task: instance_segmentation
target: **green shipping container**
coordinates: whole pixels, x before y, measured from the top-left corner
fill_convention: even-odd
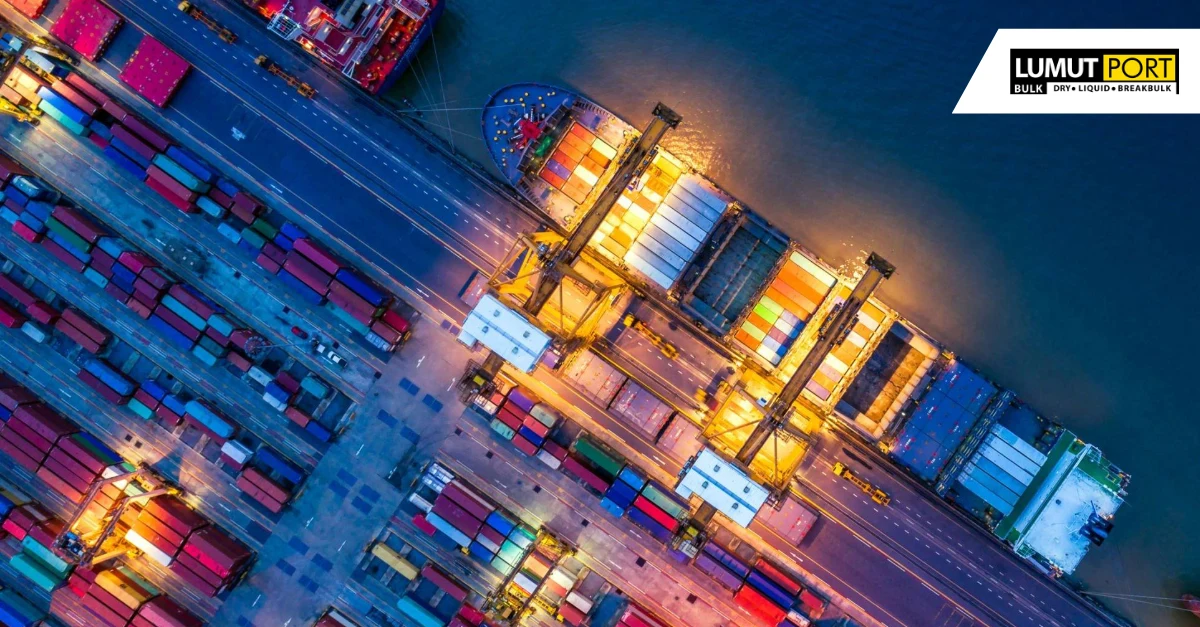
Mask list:
[[[410,598],[406,596],[396,604],[401,613],[408,618],[419,627],[443,627],[447,624],[438,618],[428,610]]]
[[[116,464],[122,464],[126,472],[132,472],[137,469],[110,451],[98,448],[80,433],[69,437],[78,445],[109,466]]]
[[[648,483],[642,491],[642,495],[674,518],[678,519],[691,510],[684,507],[658,489],[654,484]]]
[[[624,466],[624,462],[603,450],[586,435],[582,435],[575,442],[575,452],[585,460],[598,469],[609,475],[609,479],[615,478]]]
[[[26,554],[36,559],[46,568],[57,576],[61,577],[65,577],[71,568],[71,565],[57,556],[52,551],[35,540],[30,536],[26,536],[22,541],[22,551]]]
[[[279,232],[278,228],[268,223],[261,217],[259,217],[249,226],[269,240],[273,240]]]
[[[74,232],[64,224],[60,222],[54,217],[50,217],[44,222],[47,228],[68,242],[73,247],[77,250],[85,252],[91,252],[92,245]]]
[[[86,136],[90,133],[89,129],[79,124],[67,117],[47,100],[42,100],[37,106],[53,119],[61,124],[75,135]]]
[[[526,549],[533,543],[536,538],[536,533],[524,526],[519,526],[508,535],[508,540],[514,543],[522,549]]]
[[[214,218],[219,219],[223,218],[226,212],[226,209],[207,196],[202,196],[197,199],[196,204],[204,213]]]
[[[242,240],[250,244],[256,249],[261,250],[267,240],[258,232],[248,227],[241,230],[240,232]]]
[[[211,187],[209,184],[205,183],[168,157],[166,154],[159,153],[152,159],[152,163],[157,166],[174,179],[193,192],[206,193]]]
[[[103,288],[109,283],[108,279],[92,268],[90,266],[84,270],[83,274],[86,279],[99,287]]]
[[[515,568],[515,566],[505,561],[500,557],[496,557],[491,562],[492,567],[503,575],[506,576],[512,572]]]
[[[153,411],[136,398],[132,398],[126,405],[138,416],[146,420],[152,419],[154,415]]]
[[[208,318],[206,322],[220,335],[227,336],[231,335],[234,330],[233,326],[229,321],[219,314],[214,314]]]
[[[329,393],[329,389],[327,385],[311,374],[301,380],[300,387],[314,396],[321,399],[325,398]]]
[[[515,431],[510,427],[497,419],[495,419],[490,422],[490,427],[505,440],[510,440],[515,436]]]
[[[161,304],[179,316],[186,322],[198,330],[204,330],[207,325],[205,319],[193,312],[172,296],[168,294],[162,298]]]
[[[10,564],[17,572],[45,591],[51,592],[62,582],[62,578],[57,578],[37,560],[21,552],[11,559]]]
[[[191,352],[207,366],[212,367],[217,364],[217,357],[203,348],[201,345],[195,345]]]
[[[519,563],[524,551],[523,549],[511,540],[506,540],[501,546],[497,555],[506,561],[513,564]]]
[[[12,608],[23,617],[28,619],[33,623],[46,618],[46,613],[36,607],[17,593],[11,589],[0,590],[0,601]]]

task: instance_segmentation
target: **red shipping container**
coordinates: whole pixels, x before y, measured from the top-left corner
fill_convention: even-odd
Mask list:
[[[431,565],[426,565],[421,572],[421,577],[429,581],[442,590],[457,601],[463,602],[467,595],[467,590],[454,582],[446,575],[436,568]]]
[[[52,216],[87,242],[94,244],[105,232],[87,216],[78,210],[67,206],[59,205],[52,212]]]
[[[422,513],[413,517],[412,522],[417,528],[427,535],[432,536],[437,532],[437,529],[430,524],[426,519],[424,514]]]
[[[7,429],[13,434],[20,436],[21,441],[13,440],[14,443],[29,447],[29,452],[32,457],[34,449],[43,455],[38,459],[44,459],[45,454],[48,454],[54,444],[54,440],[44,437],[35,431],[33,427],[18,420],[11,420],[7,425]]]
[[[581,480],[596,491],[603,493],[608,489],[609,484],[581,464],[573,457],[569,456],[563,459],[562,467],[565,471]]]
[[[228,347],[231,342],[230,337],[222,335],[213,328],[209,327],[205,329],[205,335],[222,347]]]
[[[94,117],[99,109],[99,105],[93,102],[76,90],[65,81],[59,81],[51,86],[51,89],[73,104],[86,114]]]
[[[291,496],[291,492],[282,485],[271,479],[259,469],[251,467],[246,469],[243,474],[250,482],[258,487],[272,498],[282,503],[286,502]]]
[[[240,370],[244,372],[248,371],[252,364],[245,356],[237,352],[230,352],[227,356],[228,361]]]
[[[21,14],[31,19],[37,19],[41,16],[49,0],[7,0],[9,4]]]
[[[41,240],[40,245],[47,249],[50,253],[61,261],[75,272],[82,272],[87,265],[75,257],[59,245],[48,239]]]
[[[515,434],[512,441],[518,450],[527,456],[532,456],[536,454],[538,450],[537,446],[519,434]]]
[[[280,371],[276,377],[275,382],[282,388],[290,394],[296,394],[300,388],[299,382],[289,373],[285,371]]]
[[[311,421],[311,417],[292,406],[290,406],[285,409],[285,415],[294,423],[303,429]]]
[[[35,458],[31,456],[27,449],[18,444],[13,443],[11,439],[20,439],[20,436],[13,434],[9,434],[10,429],[6,429],[0,432],[0,449],[10,456],[19,465],[31,473],[35,472],[40,467],[41,459]]]
[[[81,467],[92,473],[100,474],[106,466],[106,460],[95,457],[90,451],[71,438],[63,438],[58,441],[57,446],[79,463]]]
[[[97,620],[98,624],[110,627],[123,627],[128,623],[121,616],[114,612],[93,596],[89,589],[89,594],[83,598],[82,603],[86,610]]]
[[[10,295],[20,304],[27,307],[32,304],[39,301],[36,295],[7,275],[0,274],[0,290]]]
[[[178,545],[174,544],[165,536],[156,532],[146,525],[135,520],[131,526],[131,530],[133,531],[165,554],[173,558],[179,550]]]
[[[180,284],[175,284],[167,292],[174,297],[187,308],[200,317],[206,319],[216,313],[211,306],[195,296],[187,290]]]
[[[43,463],[44,467],[50,468],[57,476],[82,493],[86,491],[99,475],[85,473],[77,464],[72,464],[62,451],[56,448],[52,450],[47,458]]]
[[[256,335],[252,330],[246,329],[238,329],[231,333],[230,336],[231,342],[239,348],[244,349],[251,338],[255,337]]]
[[[194,199],[187,196],[178,196],[173,189],[161,181],[153,178],[147,178],[145,182],[149,187],[182,212],[189,213],[196,213],[198,210],[194,203]]]
[[[114,100],[110,99],[102,105],[102,108],[116,119],[116,121],[120,122],[124,121],[128,114],[121,104]]]
[[[484,613],[475,608],[468,605],[463,605],[459,611],[459,616],[465,620],[471,625],[476,626],[480,625],[485,618]]]
[[[53,443],[61,436],[75,433],[79,431],[78,427],[73,423],[60,415],[47,405],[38,403],[20,406],[14,411],[10,420],[15,419],[29,426],[36,433]]]
[[[90,387],[111,404],[120,405],[125,403],[127,399],[119,394],[96,377],[85,370],[80,370],[77,375],[80,380]]]
[[[255,260],[255,262],[270,273],[273,274],[277,274],[281,266],[280,263],[271,259],[264,254],[260,254]]]
[[[156,150],[126,127],[120,124],[115,124],[111,126],[111,131],[114,137],[119,139],[129,147],[134,152],[145,159],[150,160],[157,154]],[[104,107],[107,111],[110,106],[106,104]]]
[[[115,300],[124,305],[130,298],[131,294],[123,290],[114,283],[110,283],[104,287],[105,293]]]
[[[11,383],[9,386],[0,391],[0,405],[11,411],[15,410],[19,406],[39,402],[39,398],[26,388]]]
[[[73,477],[84,483],[89,485],[96,480],[100,473],[88,470],[84,463],[76,459],[61,446],[62,439],[60,445],[53,448],[50,452],[48,460],[53,460],[71,473]]]
[[[320,248],[308,238],[302,238],[295,241],[293,251],[303,256],[319,267],[325,272],[331,275],[336,274],[336,272],[346,266],[330,253]]]
[[[121,120],[125,126],[157,151],[161,152],[165,152],[171,144],[166,136],[143,122],[135,116],[131,115]]]
[[[160,496],[147,501],[143,508],[145,513],[161,521],[169,528],[185,536],[190,533],[207,525],[209,521],[175,497]]]
[[[210,199],[223,208],[228,209],[233,205],[233,197],[226,194],[217,187],[215,186],[208,190],[207,194]]]
[[[140,301],[136,297],[126,301],[126,306],[128,307],[142,319],[148,319],[152,312],[151,307]]]
[[[70,484],[61,478],[47,466],[44,465],[34,473],[54,490],[70,501],[77,504],[82,502],[84,494],[76,489]]]
[[[464,509],[449,499],[441,496],[435,502],[432,509],[433,513],[441,517],[469,537],[473,537],[480,529],[483,523],[470,514]]]
[[[528,416],[517,409],[509,404],[506,404],[501,407],[496,416],[500,421],[514,430],[519,430],[524,418]]]
[[[138,272],[138,276],[157,288],[167,289],[174,281],[159,268],[154,268],[148,267]]]
[[[94,341],[73,325],[60,318],[55,323],[55,327],[90,353],[96,354],[103,348],[102,345]]]
[[[376,308],[371,305],[347,287],[336,281],[332,281],[329,285],[329,298],[333,303],[349,313],[357,320],[366,325],[371,325]]]
[[[555,458],[562,461],[567,455],[567,450],[553,441],[547,440],[542,444],[542,449],[547,452]]]
[[[220,587],[208,583],[193,571],[184,566],[184,562],[181,555],[170,565],[170,570],[203,595],[210,597],[216,596]]]
[[[269,511],[276,514],[282,512],[283,508],[283,502],[279,501],[251,482],[244,475],[237,479],[236,484],[246,495]]]
[[[91,583],[74,574],[72,574],[68,579],[66,583],[66,588],[74,595],[81,598],[85,596],[91,585]],[[52,596],[52,604],[54,599]]]
[[[13,225],[12,229],[16,234],[24,240],[30,243],[38,243],[43,241],[43,237],[42,233],[36,232],[23,222],[17,222]]]
[[[402,334],[409,332],[410,328],[409,321],[399,313],[394,310],[389,309],[383,313],[381,319],[391,327]]]
[[[261,201],[247,193],[243,191],[239,191],[233,198],[233,207],[248,213],[250,215],[256,216],[262,212],[265,207]],[[252,219],[247,222],[252,222]]]
[[[326,295],[331,277],[311,262],[298,255],[289,254],[288,259],[283,267],[301,281],[321,295]]]
[[[23,165],[6,156],[0,155],[0,183],[7,184],[13,176],[22,175],[29,175],[30,173]]]
[[[127,606],[121,601],[98,585],[93,590],[89,590],[89,595],[102,603],[107,608],[125,618],[129,618],[135,613],[134,609]]]
[[[19,204],[15,198],[6,198],[4,201],[4,206],[8,208],[12,211],[19,216],[26,210]]]
[[[217,528],[209,527],[193,534],[185,548],[192,555],[219,574],[225,575],[247,562],[251,556],[249,549]],[[222,573],[219,569],[224,569],[227,573]]]
[[[100,248],[95,248],[92,252],[92,259],[89,265],[95,270],[103,274],[108,278],[111,278],[111,273],[112,265],[116,263],[116,260]]]
[[[564,601],[558,608],[558,612],[562,617],[565,623],[573,627],[579,627],[582,623],[586,615],[582,611],[570,604]]]
[[[169,427],[173,427],[177,426],[183,422],[183,418],[177,414],[176,414],[165,405],[160,405],[155,411],[155,415],[166,425]]]
[[[277,245],[269,241],[264,244],[261,252],[272,260],[282,264],[286,259],[286,252]]]
[[[95,145],[102,150],[110,144],[109,140],[101,136],[96,133],[92,133],[87,136],[87,139]],[[0,88],[1,92],[3,88]]]
[[[527,416],[522,422],[522,426],[525,426],[536,434],[544,438],[549,434],[549,427],[547,427],[536,419],[531,416]]]
[[[202,621],[166,596],[158,596],[144,604],[137,614],[137,619],[144,619],[152,627],[202,627]]]
[[[136,520],[137,524],[147,529],[163,539],[167,544],[177,549],[183,545],[186,534],[178,532],[159,519],[143,509],[139,514]],[[169,550],[168,553],[175,554]]]
[[[140,277],[134,281],[134,289],[135,293],[141,294],[151,299],[151,302],[157,302],[165,290],[152,284],[144,278]]]
[[[193,327],[173,312],[168,309],[164,306],[160,305],[154,309],[153,313],[161,318],[191,341],[196,343],[201,335],[201,331]]]
[[[483,521],[495,508],[484,499],[455,480],[443,489],[441,495],[450,499],[478,520]]]
[[[481,528],[480,534],[496,544],[499,545],[503,543],[505,539],[504,535],[497,530],[487,525]]]
[[[27,307],[27,312],[30,318],[42,324],[52,324],[59,318],[59,312],[47,303],[39,301]]]
[[[676,531],[679,526],[679,522],[673,518],[663,510],[643,496],[639,495],[634,502],[635,507],[672,532]]]
[[[102,106],[109,100],[108,96],[90,83],[77,73],[73,72],[64,80],[71,86],[97,104]]]
[[[28,318],[19,311],[6,303],[0,301],[0,326],[11,328],[17,328],[26,322]]]
[[[403,334],[393,328],[381,320],[372,323],[370,329],[390,344],[395,344],[400,342],[403,338]]]
[[[772,625],[778,625],[786,616],[786,611],[776,605],[763,595],[750,586],[743,586],[734,597],[735,603],[752,615]]]
[[[108,342],[111,338],[111,334],[107,331],[77,310],[71,307],[66,307],[62,313],[62,318],[73,326],[82,333],[97,343],[104,344]]]
[[[219,588],[226,582],[223,578],[215,573],[193,557],[181,551],[176,557],[186,569],[195,575],[208,586],[215,588]]]

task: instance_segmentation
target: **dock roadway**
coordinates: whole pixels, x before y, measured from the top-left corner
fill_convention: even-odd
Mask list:
[[[305,79],[317,85],[322,97],[310,102],[296,99],[277,81],[248,64],[259,51],[287,64],[296,62],[298,51],[240,13],[219,11],[218,18],[238,32],[244,43],[231,47],[218,43],[210,33],[183,19],[171,2],[150,0],[144,3],[112,2],[133,23],[124,29],[104,63],[87,74],[131,103],[133,97],[112,77],[137,40],[135,27],[146,28],[185,55],[197,68],[166,112],[141,111],[224,168],[239,171],[243,179],[264,183],[274,199],[291,206],[327,231],[352,258],[368,261],[453,319],[461,317],[463,306],[454,297],[474,269],[485,266],[506,248],[512,233],[531,228],[534,222],[486,185],[476,183],[465,171],[361,102],[360,96],[327,80],[321,71],[304,72]],[[917,612],[924,624],[935,624],[945,615],[912,596],[889,594],[889,586],[875,587],[861,567],[847,559],[855,542],[866,542],[885,555],[903,557],[888,539],[868,537],[846,541],[845,554],[836,550],[811,571],[834,571],[845,586],[857,587],[890,614]],[[1105,624],[1055,587],[1045,584],[1008,598],[965,587],[975,606],[988,607],[1006,618],[995,624],[1036,624],[1021,617],[1035,607],[1052,605],[1068,618],[1052,621],[1064,625]],[[972,529],[968,539],[974,545],[991,542]],[[30,24],[6,8],[2,12],[18,24]],[[1028,578],[1036,577],[1021,566],[1016,569]],[[849,497],[833,494],[839,504]],[[244,138],[235,140],[234,127]]]

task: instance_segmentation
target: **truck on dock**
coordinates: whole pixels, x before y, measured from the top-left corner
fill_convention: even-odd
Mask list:
[[[280,65],[270,59],[265,55],[258,55],[255,60],[255,64],[263,68],[269,73],[281,77],[289,86],[293,88],[302,96],[310,99],[315,97],[316,91],[312,86],[302,81],[282,68]]]
[[[229,29],[216,22],[213,18],[188,0],[182,0],[178,6],[178,10],[198,21],[217,34],[221,41],[231,44],[237,42],[237,36]]]
[[[833,470],[834,474],[847,480],[859,488],[875,502],[886,507],[890,502],[890,497],[886,492],[879,488],[874,486],[868,481],[859,476],[843,463],[839,461],[834,463]]]

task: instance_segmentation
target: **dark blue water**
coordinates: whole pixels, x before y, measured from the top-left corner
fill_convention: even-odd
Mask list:
[[[660,99],[685,116],[668,145],[833,264],[858,258],[867,250],[879,250],[900,269],[883,290],[886,302],[1046,414],[1058,418],[1133,475],[1132,490],[1110,541],[1089,555],[1079,573],[1096,591],[1174,597],[1188,589],[1200,594],[1200,462],[1200,418],[1195,403],[1200,342],[1192,325],[1200,306],[1196,268],[1200,120],[1193,117],[1109,116],[951,116],[952,109],[997,27],[1184,27],[1200,25],[1200,5],[1127,3],[1029,4],[938,3],[931,9],[889,4],[763,0],[758,3],[582,1],[564,3],[452,0],[445,19],[403,91],[420,104],[447,100],[449,108],[481,106],[491,90],[508,83],[532,80],[563,84],[580,90],[640,126]],[[449,112],[447,134],[464,151],[485,161],[477,111]],[[1145,625],[1190,624],[1185,613],[1127,602],[1118,607]],[[1181,88],[1188,89],[1187,60],[1182,60]]]

